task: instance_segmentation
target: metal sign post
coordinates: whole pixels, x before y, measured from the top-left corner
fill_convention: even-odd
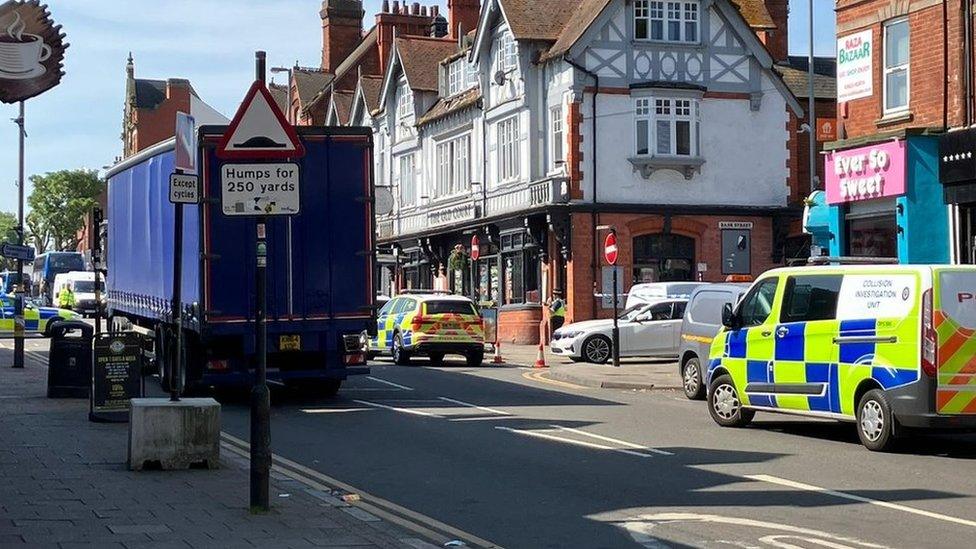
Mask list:
[[[270,164],[267,160],[300,158],[305,154],[304,147],[294,128],[288,123],[265,86],[266,53],[258,50],[255,56],[256,79],[219,144],[215,154],[222,160],[250,160],[250,163],[222,164],[220,168],[221,210],[224,215],[256,217],[255,232],[255,281],[256,299],[254,323],[257,360],[250,403],[250,507],[252,512],[265,512],[270,509],[269,486],[271,461],[270,438],[270,393],[267,383],[267,273],[268,247],[267,240],[268,220],[270,216],[294,215],[300,213],[300,171],[297,163]]]
[[[18,259],[17,264],[18,277],[16,286],[15,297],[14,324],[14,368],[24,368],[24,331],[25,326],[24,317],[24,298],[25,290],[23,278],[24,274],[23,259]],[[24,126],[25,106],[24,101],[19,101],[19,115],[16,121],[19,131],[19,167],[18,190],[18,245],[23,246],[24,230],[24,193],[25,181],[24,172],[25,138],[26,134]]]
[[[95,336],[99,335],[102,330],[102,321],[103,313],[102,306],[101,275],[100,277],[103,259],[100,238],[100,226],[103,219],[103,213],[100,207],[96,205],[92,212],[92,228],[90,238],[90,246],[92,253],[93,270],[94,278],[95,313],[94,317],[95,323]]]
[[[613,313],[612,344],[612,363],[614,367],[620,367],[619,342],[618,311],[618,298],[619,294],[618,285],[618,275],[616,264],[618,257],[618,251],[616,231],[615,227],[609,227],[610,231],[605,240],[604,253],[605,259],[612,268]]]

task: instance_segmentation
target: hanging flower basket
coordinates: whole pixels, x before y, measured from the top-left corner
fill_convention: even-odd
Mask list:
[[[462,271],[467,268],[469,261],[469,256],[462,245],[456,245],[448,258],[448,269],[452,271]]]

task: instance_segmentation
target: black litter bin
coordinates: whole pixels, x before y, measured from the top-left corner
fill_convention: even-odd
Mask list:
[[[91,384],[92,368],[92,347],[94,335],[94,327],[81,321],[66,321],[57,323],[49,329],[50,341],[47,397],[52,398],[88,398]]]

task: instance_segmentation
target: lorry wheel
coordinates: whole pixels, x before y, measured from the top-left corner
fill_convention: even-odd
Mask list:
[[[695,357],[690,357],[684,364],[682,371],[682,381],[684,392],[687,398],[691,400],[703,400],[705,391],[699,358]]]
[[[326,379],[316,384],[320,395],[330,397],[335,397],[338,393],[342,384],[342,380],[338,379]]]
[[[403,343],[401,334],[395,334],[392,345],[392,356],[395,365],[410,365],[410,355],[409,351],[405,350]]]
[[[749,424],[753,419],[755,412],[743,408],[736,389],[730,375],[721,375],[712,382],[708,394],[708,410],[713,420],[722,427],[743,427]]]
[[[484,351],[482,350],[480,351],[471,351],[465,355],[466,363],[466,367],[478,367],[482,366],[484,359]]]
[[[438,367],[442,366],[444,361],[445,353],[430,353],[429,356],[431,366]]]
[[[864,446],[872,451],[890,451],[894,445],[895,439],[893,425],[894,420],[887,397],[883,391],[878,389],[872,389],[863,395],[858,404],[857,413],[857,427],[859,439]]]

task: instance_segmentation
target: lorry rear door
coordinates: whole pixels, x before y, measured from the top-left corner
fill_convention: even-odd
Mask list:
[[[933,308],[931,322],[937,344],[934,363],[937,368],[937,381],[936,411],[941,414],[976,414],[976,269],[963,267],[935,268],[933,283]]]

